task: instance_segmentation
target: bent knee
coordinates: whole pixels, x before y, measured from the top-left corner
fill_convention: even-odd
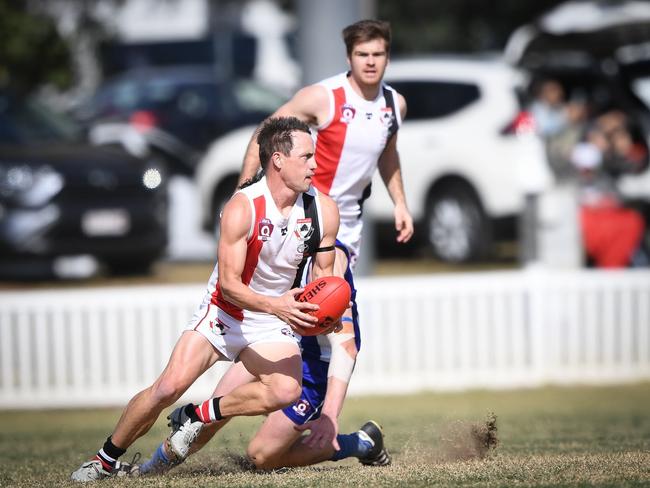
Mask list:
[[[253,440],[247,448],[247,456],[250,462],[254,465],[256,469],[265,470],[274,469],[280,466],[277,457],[260,442]]]
[[[173,404],[180,398],[187,388],[183,383],[171,378],[162,378],[154,384],[151,389],[152,391],[152,395],[157,402],[168,406]]]
[[[270,386],[269,405],[269,411],[272,411],[280,409],[292,404],[300,398],[302,388],[300,382],[293,378],[282,376],[275,379],[272,382]]]

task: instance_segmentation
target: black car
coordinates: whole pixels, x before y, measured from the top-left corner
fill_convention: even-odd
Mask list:
[[[66,118],[49,111],[34,101],[0,89],[0,273],[1,277],[22,278],[83,274],[104,263],[110,270],[124,272],[144,271],[164,253],[167,242],[167,188],[164,168],[131,156],[119,147],[93,147],[84,142],[82,132]]]
[[[129,70],[109,80],[101,86],[92,98],[75,111],[74,116],[86,126],[110,123],[126,123],[136,128],[146,139],[153,151],[170,163],[170,170],[180,174],[192,175],[199,158],[211,142],[228,131],[250,124],[256,124],[272,113],[285,101],[284,97],[250,79],[219,79],[219,75],[212,66],[196,65],[148,67]]]

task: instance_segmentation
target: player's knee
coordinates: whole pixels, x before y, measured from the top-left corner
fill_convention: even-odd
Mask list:
[[[278,375],[273,380],[270,386],[269,405],[268,404],[269,411],[271,411],[286,407],[298,400],[301,394],[301,386],[300,382],[293,378],[282,375]]]
[[[264,469],[265,463],[266,461],[262,444],[254,440],[247,446],[247,456],[253,465],[258,469]]]
[[[167,406],[171,405],[179,399],[186,390],[185,386],[177,380],[173,378],[166,378],[162,378],[152,386],[152,396],[157,403]]]
[[[253,439],[247,447],[247,456],[250,461],[255,467],[257,469],[263,470],[268,469],[273,469],[277,467],[277,463],[275,463],[271,452],[266,448],[264,443],[255,439]]]

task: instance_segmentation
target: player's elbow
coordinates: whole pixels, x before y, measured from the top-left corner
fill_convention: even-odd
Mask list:
[[[220,292],[226,301],[231,302],[235,301],[236,295],[236,285],[234,281],[229,279],[224,279],[219,281],[219,286]]]

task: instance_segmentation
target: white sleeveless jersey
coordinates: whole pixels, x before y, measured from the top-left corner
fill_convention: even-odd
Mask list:
[[[319,82],[319,84],[327,89],[329,96],[329,119],[315,130],[315,158],[318,166],[313,180],[314,184],[320,191],[329,195],[336,201],[340,214],[340,226],[337,238],[347,246],[353,255],[358,255],[362,228],[361,215],[363,201],[370,195],[370,184],[377,167],[378,160],[390,136],[397,131],[401,121],[396,91],[384,83],[376,99],[369,101],[364,99],[351,88],[346,72]]]
[[[253,292],[268,296],[279,296],[294,287],[298,287],[308,257],[321,243],[323,226],[321,209],[316,189],[312,188],[307,192],[299,196],[288,217],[284,217],[277,208],[273,200],[264,177],[258,182],[237,192],[245,195],[250,203],[252,215],[248,237],[245,264],[242,276],[242,282],[250,287]],[[216,265],[209,280],[207,291],[203,301],[203,306],[210,304],[216,305],[227,315],[219,317],[228,325],[231,319],[238,321],[258,321],[262,323],[278,322],[278,318],[272,315],[260,312],[252,312],[233,305],[224,299],[218,283],[218,268]]]

